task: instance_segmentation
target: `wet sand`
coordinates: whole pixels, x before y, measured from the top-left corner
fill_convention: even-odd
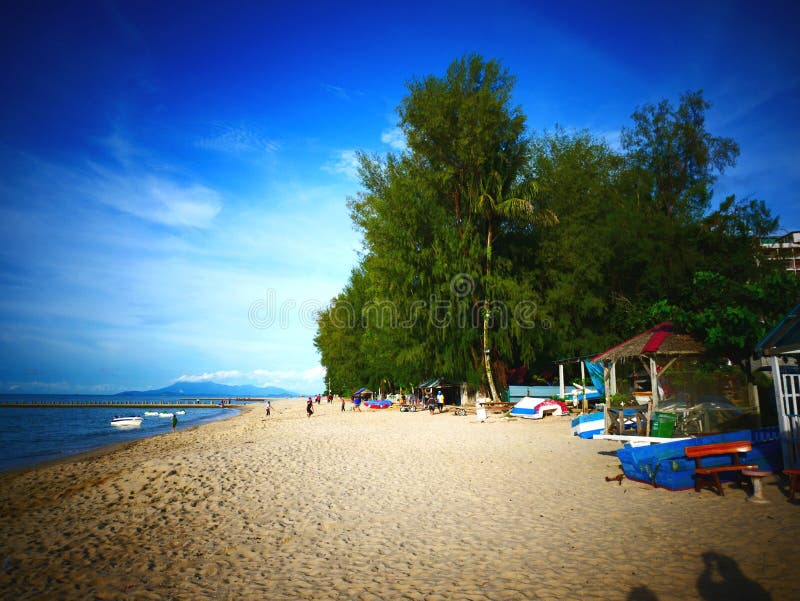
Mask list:
[[[800,505],[788,502],[776,476],[764,481],[766,505],[747,503],[745,491],[728,484],[724,498],[709,491],[670,492],[629,481],[605,481],[620,473],[615,441],[584,441],[569,435],[569,418],[550,417],[538,422],[494,416],[482,424],[473,416],[385,411],[340,412],[339,403],[315,405],[316,415],[307,419],[302,400],[273,402],[273,415],[266,419],[263,406],[253,406],[238,417],[135,442],[107,452],[0,476],[0,596],[4,599],[468,599],[661,599],[798,599],[800,574],[796,567]]]

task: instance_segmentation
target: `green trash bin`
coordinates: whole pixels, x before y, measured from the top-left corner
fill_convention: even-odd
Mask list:
[[[651,436],[666,438],[671,438],[674,431],[677,419],[677,415],[673,413],[661,412],[654,412],[651,422]]]

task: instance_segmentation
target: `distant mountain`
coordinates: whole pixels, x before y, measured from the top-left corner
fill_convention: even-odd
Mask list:
[[[169,386],[161,389],[142,391],[129,391],[121,392],[114,396],[167,396],[190,397],[261,397],[280,398],[302,396],[294,392],[274,386],[261,387],[245,385],[228,385],[211,382],[177,382]]]

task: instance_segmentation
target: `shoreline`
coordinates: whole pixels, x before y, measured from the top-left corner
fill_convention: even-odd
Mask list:
[[[46,459],[32,464],[0,470],[0,476],[18,474],[37,469],[95,459],[150,439],[175,434],[171,431],[163,431],[130,440],[105,444],[95,448],[50,459]],[[214,423],[234,419],[245,411],[241,410],[247,405],[229,407],[237,412],[233,415],[220,417],[189,426],[184,428],[180,428],[176,431],[190,431]]]
[[[338,403],[314,405],[315,415],[307,419],[304,405],[292,399],[273,402],[274,414],[266,419],[263,404],[253,405],[232,418],[129,443],[99,455],[0,476],[1,598],[220,599],[526,599],[656,599],[751,598],[792,599],[800,582],[790,558],[796,549],[791,533],[800,527],[798,506],[787,501],[776,480],[764,481],[768,505],[748,504],[745,491],[729,485],[722,498],[709,491],[672,492],[629,481],[605,481],[620,472],[614,441],[588,441],[569,435],[569,418],[548,417],[539,421],[491,417],[483,424],[472,416],[384,410],[340,412]],[[707,597],[711,586],[724,593]]]

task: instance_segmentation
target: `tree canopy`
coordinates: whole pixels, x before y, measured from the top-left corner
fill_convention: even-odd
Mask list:
[[[729,198],[712,207],[713,186],[720,173],[735,164],[738,148],[734,141],[707,132],[705,114],[711,106],[700,90],[685,93],[676,108],[668,100],[636,109],[618,152],[590,133],[556,130],[533,136],[526,133],[524,112],[512,103],[514,79],[498,62],[470,54],[452,63],[444,75],[412,80],[397,113],[409,148],[398,155],[359,155],[362,191],[348,202],[353,222],[363,236],[363,254],[346,287],[319,316],[316,342],[333,389],[342,392],[361,386],[406,389],[431,376],[441,376],[487,390],[504,387],[507,373],[533,371],[558,358],[594,353],[667,317],[704,339],[717,355],[741,360],[767,328],[800,298],[800,279],[788,277],[760,254],[759,237],[777,229],[778,223],[762,200]]]

